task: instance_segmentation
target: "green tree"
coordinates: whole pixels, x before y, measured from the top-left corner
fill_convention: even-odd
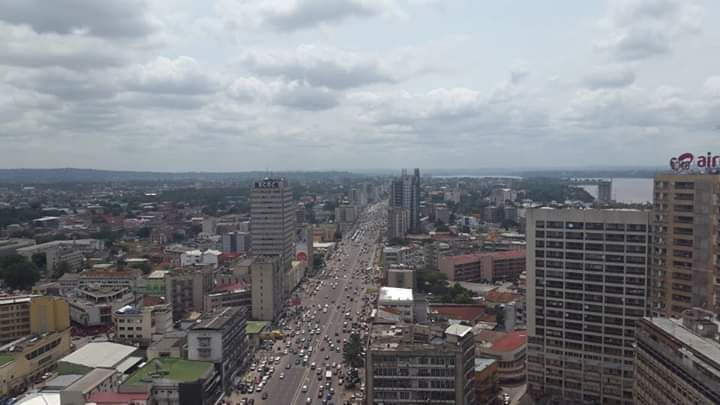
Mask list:
[[[15,289],[28,289],[34,285],[41,277],[40,271],[36,265],[23,256],[17,255],[12,255],[1,258],[0,262],[0,277],[8,287]]]
[[[343,350],[343,357],[346,363],[350,364],[353,367],[362,367],[364,362],[362,356],[362,343],[359,334],[353,333],[345,344]]]
[[[147,262],[139,262],[141,263],[136,263],[131,266],[133,268],[140,269],[145,275],[149,274],[152,270],[152,266]]]
[[[496,325],[496,330],[504,330],[505,314],[505,309],[503,305],[496,305],[494,308],[495,312],[497,327]]]
[[[47,257],[45,253],[36,253],[31,256],[31,260],[33,264],[34,264],[41,270],[46,270],[47,261]]]

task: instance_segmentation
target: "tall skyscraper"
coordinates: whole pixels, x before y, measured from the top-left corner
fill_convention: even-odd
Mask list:
[[[400,207],[408,210],[409,220],[409,232],[414,233],[421,233],[420,220],[420,173],[417,167],[412,176],[408,175],[404,168],[401,175],[391,183],[390,204],[393,207]]]
[[[281,269],[286,270],[289,266],[294,256],[295,224],[297,205],[293,202],[292,193],[286,178],[265,178],[253,183],[250,197],[251,229],[251,247],[253,255],[264,256],[279,256]]]
[[[720,174],[692,174],[674,173],[656,175],[654,185],[654,215],[653,220],[655,231],[653,243],[653,261],[651,267],[650,297],[651,311],[654,315],[679,316],[688,309],[696,306],[717,312],[720,290],[716,287],[720,281],[717,258],[719,238],[718,227],[720,223]]]
[[[650,212],[636,210],[556,209],[530,209],[527,214],[528,326],[528,387],[534,398],[551,397],[564,404],[583,403],[622,404],[629,405],[633,403],[633,369],[635,324],[646,312],[648,256],[650,233]]]

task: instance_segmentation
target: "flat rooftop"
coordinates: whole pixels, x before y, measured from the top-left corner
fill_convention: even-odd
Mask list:
[[[126,384],[142,384],[149,383],[154,379],[164,379],[176,382],[192,382],[204,377],[213,367],[213,363],[208,362],[184,360],[169,357],[160,359],[158,358],[148,362],[145,366],[138,370],[126,380]]]
[[[260,333],[263,329],[269,325],[269,322],[263,321],[247,321],[246,324],[246,334],[256,334]]]
[[[192,330],[218,330],[224,328],[229,321],[245,310],[243,307],[229,307],[213,312],[204,314],[197,324],[192,325]]]
[[[90,342],[81,348],[59,360],[61,362],[76,364],[92,368],[113,368],[135,352],[138,348],[134,347],[110,342]]]
[[[381,287],[379,291],[378,301],[379,303],[408,302],[413,302],[413,291],[414,290],[410,289],[391,287]]]
[[[681,320],[673,320],[669,318],[659,317],[653,317],[648,319],[656,326],[685,344],[692,349],[700,353],[720,365],[720,345],[712,339],[699,336],[683,326]]]

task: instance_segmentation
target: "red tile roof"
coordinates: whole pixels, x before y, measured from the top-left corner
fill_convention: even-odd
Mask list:
[[[497,288],[492,290],[491,290],[486,294],[485,299],[486,301],[496,303],[508,303],[522,297],[522,295],[508,291],[501,292]]]
[[[243,289],[247,289],[247,287],[246,283],[242,282],[236,282],[238,283],[234,283],[217,286],[214,288],[213,292],[220,292],[233,291]]]
[[[165,304],[165,300],[161,297],[148,295],[144,295],[143,298],[143,306],[147,306],[146,307],[158,305]]]
[[[485,305],[432,305],[430,309],[433,314],[438,314],[446,316],[453,319],[462,320],[475,323],[485,315]]]
[[[527,344],[527,331],[516,331],[507,333],[504,337],[494,341],[492,346],[492,350],[497,352],[501,352],[512,351],[517,349],[522,346]]]
[[[453,263],[455,265],[469,264],[470,263],[477,262],[484,258],[490,258],[491,260],[514,259],[526,258],[526,252],[523,248],[517,250],[486,252],[482,252],[470,254],[451,256],[447,256]]]

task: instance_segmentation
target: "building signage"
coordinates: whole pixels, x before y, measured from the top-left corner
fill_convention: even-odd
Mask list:
[[[709,152],[705,155],[700,155],[696,157],[691,153],[683,153],[676,157],[670,158],[670,166],[673,171],[685,171],[690,170],[693,166],[702,169],[720,169],[720,155],[713,155]]]

